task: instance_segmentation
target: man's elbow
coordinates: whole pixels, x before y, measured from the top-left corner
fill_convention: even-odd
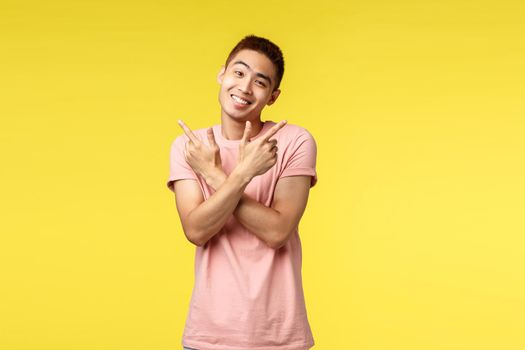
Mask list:
[[[183,232],[187,240],[191,243],[197,246],[198,246],[202,245],[198,238],[198,237],[194,232],[183,225]]]
[[[193,230],[184,230],[187,240],[193,244],[197,246],[203,246],[208,242],[210,238],[217,234],[213,232],[208,230],[209,231]]]
[[[269,247],[275,250],[277,250],[283,247],[288,241],[290,237],[294,230],[289,231],[288,230],[284,231],[281,231],[272,236],[275,238],[271,240],[268,244]]]
[[[275,250],[278,250],[285,245],[286,242],[284,241],[280,241],[278,242],[273,242],[269,244],[269,247]]]
[[[198,247],[201,246],[205,245],[204,244],[203,242],[199,240],[195,237],[189,236],[191,235],[186,235],[187,240],[191,243]]]

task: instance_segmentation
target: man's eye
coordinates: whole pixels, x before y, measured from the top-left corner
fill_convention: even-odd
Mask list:
[[[234,75],[235,74],[239,76],[242,76],[242,72],[238,71],[234,71]]]
[[[256,82],[260,85],[264,87],[267,86],[261,81],[257,80]]]

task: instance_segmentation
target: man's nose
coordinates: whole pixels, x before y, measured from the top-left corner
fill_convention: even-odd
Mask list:
[[[246,94],[251,94],[251,84],[250,79],[243,79],[239,84],[238,89],[239,87],[239,90]]]

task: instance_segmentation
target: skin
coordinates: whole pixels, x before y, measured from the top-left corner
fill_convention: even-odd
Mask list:
[[[284,177],[278,180],[271,206],[267,207],[243,192],[253,177],[263,174],[276,164],[277,156],[277,141],[270,138],[279,130],[286,125],[286,121],[279,122],[258,138],[250,142],[251,137],[259,134],[263,124],[260,119],[261,112],[266,105],[273,104],[281,92],[275,88],[275,65],[265,56],[252,50],[242,50],[232,60],[226,69],[223,65],[217,77],[220,85],[219,100],[221,107],[221,131],[223,136],[228,139],[240,140],[238,163],[228,177],[223,171],[220,156],[220,149],[215,141],[212,127],[207,130],[207,144],[198,138],[183,121],[179,121],[180,126],[189,138],[185,150],[186,161],[215,191],[206,201],[196,180],[177,180],[174,185],[177,208],[185,234],[189,241],[199,246],[203,245],[212,237],[219,232],[231,215],[270,247],[276,249],[283,247],[298,224],[306,207],[310,186],[310,176],[294,176]],[[231,93],[252,102],[249,106],[237,108],[230,95]],[[257,75],[258,72],[271,78],[271,84]],[[236,60],[241,60],[249,65],[250,69],[241,64],[233,64]]]

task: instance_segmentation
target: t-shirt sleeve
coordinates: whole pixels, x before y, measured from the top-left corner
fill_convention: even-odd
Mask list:
[[[170,153],[169,176],[167,182],[167,187],[172,191],[174,191],[173,183],[175,180],[186,179],[192,179],[197,180],[197,176],[189,164],[186,162],[184,154],[185,143],[186,141],[183,134],[174,140],[171,145]]]
[[[313,187],[317,182],[316,161],[317,151],[317,147],[314,137],[304,128],[301,133],[298,134],[291,144],[291,149],[290,156],[285,161],[284,169],[281,173],[280,177],[300,175],[311,175],[311,183],[310,187]]]

